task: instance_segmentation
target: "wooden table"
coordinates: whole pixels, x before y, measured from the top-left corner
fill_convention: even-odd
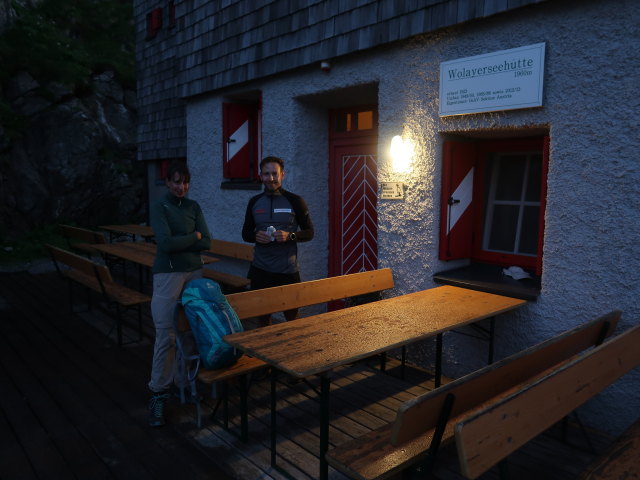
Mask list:
[[[135,263],[140,267],[140,288],[142,291],[142,267],[147,267],[152,268],[157,250],[157,244],[146,242],[118,242],[113,243],[96,245],[96,249],[107,256],[113,257]],[[220,260],[218,258],[206,255],[200,255],[204,265],[212,263]]]
[[[327,479],[328,467],[325,457],[328,445],[330,395],[330,379],[328,373],[334,368],[444,333],[455,328],[474,323],[517,308],[528,303],[523,300],[450,286],[443,286],[366,304],[234,334],[224,337],[226,342],[252,356],[262,359],[276,369],[299,378],[315,375],[321,376],[320,411],[320,479]],[[276,374],[274,370],[271,380],[271,463],[276,468]]]
[[[127,235],[131,236],[133,241],[135,241],[137,235],[143,237],[148,242],[154,235],[152,227],[146,225],[130,224],[124,224],[122,225],[108,225],[100,226],[101,229],[109,232],[110,237],[110,241],[120,236]]]
[[[147,267],[152,267],[154,262],[155,256],[157,249],[157,245],[145,242],[120,242],[116,243],[96,245],[96,249],[105,254],[132,262]],[[220,260],[218,258],[207,255],[200,255],[204,264],[214,263]]]
[[[118,243],[100,244],[97,249],[102,253],[107,255],[129,261],[144,266],[152,268],[157,247],[155,244],[144,242],[116,242]]]

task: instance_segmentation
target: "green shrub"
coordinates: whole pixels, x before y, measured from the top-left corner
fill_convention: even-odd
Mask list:
[[[14,24],[0,36],[0,82],[4,82],[17,72],[25,71],[42,84],[54,81],[67,85],[80,95],[89,88],[91,76],[109,70],[114,71],[119,81],[127,88],[135,88],[135,38],[132,3],[128,1],[118,0],[44,0],[32,9],[13,3],[18,17]],[[11,126],[12,114],[5,102],[0,109],[0,123]]]
[[[62,247],[66,247],[66,241],[61,234],[56,223],[43,226],[35,230],[30,231],[16,237],[10,237],[0,232],[0,265],[7,266],[28,262],[49,257],[43,245],[48,243]]]

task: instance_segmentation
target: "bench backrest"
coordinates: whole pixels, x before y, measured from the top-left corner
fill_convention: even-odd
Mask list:
[[[87,258],[57,247],[50,245],[46,245],[58,271],[63,272],[60,268],[60,264],[64,265],[82,273],[87,276],[100,281],[104,286],[114,283],[112,276],[108,267],[97,263]]]
[[[106,243],[106,239],[102,233],[83,228],[66,225],[59,225],[64,237],[72,244],[71,240],[74,240],[86,243],[95,244]]]
[[[252,261],[253,259],[254,249],[253,245],[239,243],[215,239],[211,239],[210,251],[215,254],[243,260]]]
[[[327,278],[283,286],[237,293],[225,295],[227,299],[241,320],[294,308],[309,306],[362,294],[393,288],[394,284],[391,268],[377,270]],[[190,328],[183,314],[178,320],[177,327],[178,331],[183,332]]]
[[[242,292],[226,295],[227,299],[238,315],[240,319],[245,319],[296,308],[304,307],[393,288],[394,284],[391,268],[381,269],[303,282],[289,285]]]
[[[412,439],[436,426],[448,394],[454,395],[454,402],[449,417],[453,419],[523,382],[532,378],[559,363],[567,360],[585,349],[598,344],[613,332],[620,317],[621,311],[613,311],[608,314],[563,333],[546,341],[486,367],[403,404],[398,411],[392,430],[391,444],[398,445]],[[450,437],[453,433],[451,420],[445,436]]]
[[[525,385],[509,396],[487,406],[459,423],[454,428],[461,469],[466,478],[476,478],[508,455],[564,417],[626,373],[640,364],[640,324],[614,337],[596,348],[581,354],[564,364],[551,369],[541,378]]]

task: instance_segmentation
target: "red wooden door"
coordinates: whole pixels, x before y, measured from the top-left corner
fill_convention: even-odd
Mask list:
[[[333,153],[334,175],[332,180],[334,192],[331,199],[331,207],[329,255],[330,259],[329,272],[330,276],[347,274],[377,269],[377,175],[375,145],[341,146],[334,146]]]
[[[330,140],[330,179],[329,192],[330,196],[329,221],[329,276],[341,275],[376,269],[378,265],[377,230],[377,143],[375,110],[370,107],[363,107],[359,109],[349,109],[354,121],[349,123],[350,128],[336,133],[334,123]],[[339,118],[345,111],[333,111],[332,118]],[[371,112],[371,121],[363,119],[363,112]]]

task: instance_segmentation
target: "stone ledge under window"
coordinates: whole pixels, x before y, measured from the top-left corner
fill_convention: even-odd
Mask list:
[[[540,293],[541,286],[540,277],[532,276],[533,278],[517,280],[503,274],[501,266],[478,263],[474,263],[468,266],[441,272],[434,274],[433,278],[436,283],[445,284],[496,294],[532,301],[536,300]]]

